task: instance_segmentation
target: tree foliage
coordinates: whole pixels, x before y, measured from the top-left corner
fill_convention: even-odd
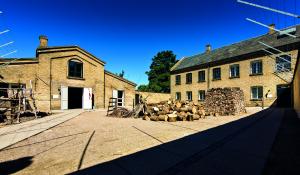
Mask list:
[[[137,90],[143,91],[154,92],[158,92],[169,93],[170,91],[170,70],[174,65],[177,61],[176,59],[176,55],[171,51],[161,51],[163,52],[159,52],[152,58],[152,62],[150,66],[150,70],[145,73],[148,75],[149,84],[147,85],[140,85]]]

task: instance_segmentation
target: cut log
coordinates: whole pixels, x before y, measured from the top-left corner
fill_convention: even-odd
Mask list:
[[[150,117],[146,115],[143,117],[143,120],[150,121]]]
[[[166,115],[159,115],[158,118],[159,121],[168,121],[168,116]]]
[[[175,105],[177,109],[178,108],[181,108],[182,106],[181,102],[177,101]]]
[[[192,112],[193,114],[197,114],[198,112],[198,107],[197,106],[193,106],[192,108]]]
[[[158,116],[154,115],[155,116],[151,116],[150,119],[152,121],[158,121],[158,119],[159,121]]]
[[[171,122],[176,122],[177,120],[177,114],[169,114],[167,115],[168,117],[168,121]]]
[[[193,115],[194,114],[188,114],[187,117],[187,121],[193,121],[194,120]]]
[[[200,119],[200,115],[196,114],[193,115],[193,120],[199,120]]]

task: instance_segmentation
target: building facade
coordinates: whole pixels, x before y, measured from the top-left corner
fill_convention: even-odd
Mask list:
[[[32,88],[35,97],[38,110],[43,111],[50,111],[56,109],[68,109],[81,108],[85,109],[98,108],[107,108],[109,98],[114,97],[118,97],[120,102],[118,105],[126,107],[132,107],[135,93],[135,88],[136,84],[130,81],[104,70],[105,62],[99,59],[90,53],[77,46],[66,46],[48,47],[48,38],[44,36],[40,36],[40,44],[36,51],[36,58],[2,59],[0,61],[1,66],[0,71],[1,88],[12,88],[21,86],[23,87]],[[115,96],[116,92],[120,91],[120,96]],[[5,97],[5,92],[0,95]]]
[[[279,103],[278,98],[286,98],[279,101],[285,101],[290,104],[290,85],[295,67],[296,62],[299,57],[300,39],[291,37],[284,34],[286,32],[298,36],[300,35],[300,26],[296,26],[286,29],[282,32],[276,32],[271,28],[267,34],[217,49],[211,51],[211,46],[207,45],[204,53],[189,57],[184,58],[178,61],[171,70],[171,95],[173,99],[188,100],[201,103],[205,101],[205,94],[208,89],[222,87],[238,87],[243,90],[246,106],[268,106]]]

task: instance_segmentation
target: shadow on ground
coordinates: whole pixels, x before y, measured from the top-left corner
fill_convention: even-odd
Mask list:
[[[200,132],[144,150],[106,162],[99,164],[71,173],[72,174],[114,174],[118,175],[127,174],[213,174],[261,174],[273,143],[284,113],[284,109],[270,108],[252,115],[223,125]],[[143,130],[143,128],[139,128],[143,133],[149,136],[149,139],[153,139],[160,140]]]
[[[3,175],[15,173],[27,167],[32,164],[32,159],[33,157],[29,156],[31,157],[25,157],[21,158],[0,163],[0,174]]]
[[[300,173],[300,121],[295,111],[293,110],[286,110],[280,127],[274,143],[263,173],[267,175],[277,175],[288,174],[290,175],[295,174],[299,175]]]

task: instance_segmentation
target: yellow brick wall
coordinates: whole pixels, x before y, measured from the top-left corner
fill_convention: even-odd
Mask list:
[[[127,108],[132,109],[135,97],[135,86],[119,79],[109,74],[105,73],[105,108],[107,108],[109,104],[109,98],[112,98],[113,94],[113,90],[117,90],[124,91],[125,99],[124,106]]]
[[[69,51],[63,50],[65,51],[58,51],[46,53],[40,53],[38,59],[39,63],[31,64],[9,65],[4,68],[0,69],[0,73],[4,78],[4,80],[10,83],[16,83],[20,80],[20,83],[26,83],[26,86],[29,87],[29,81],[33,79],[33,88],[37,104],[38,110],[47,112],[56,109],[60,109],[60,89],[62,85],[66,86],[87,88],[91,88],[94,95],[94,104],[96,108],[104,108],[104,65],[92,59],[86,54],[75,50]],[[68,60],[73,59],[73,58],[77,59],[83,62],[83,80],[71,79],[67,78],[68,72]],[[53,95],[58,95],[59,98],[53,100]],[[50,86],[52,91],[50,92]]]
[[[263,56],[265,57],[251,58],[245,60],[213,67],[191,71],[193,79],[192,84],[186,84],[186,74],[187,72],[176,74],[171,75],[171,97],[175,98],[175,92],[181,92],[181,96],[182,100],[187,100],[186,95],[186,91],[192,91],[193,99],[194,102],[198,102],[198,90],[207,90],[209,83],[209,88],[226,87],[239,87],[243,90],[245,97],[245,102],[247,106],[254,106],[261,105],[261,102],[257,101],[252,101],[250,95],[250,86],[263,86],[263,94],[266,94],[269,89],[273,97],[271,98],[265,99],[265,105],[270,106],[276,99],[276,91],[277,85],[281,84],[285,84],[287,83],[277,76],[273,74],[275,69],[275,60],[267,56]],[[255,60],[262,60],[263,68],[263,75],[250,76],[250,62]],[[229,78],[229,66],[233,64],[239,64],[240,68],[240,78],[236,78],[232,79]],[[221,67],[221,80],[212,81],[212,70],[217,67]],[[198,83],[198,71],[205,70],[206,81],[204,82]],[[298,51],[295,50],[290,52],[292,56],[292,71],[294,71]],[[181,85],[175,85],[175,75],[181,75]],[[209,72],[209,82],[208,79],[208,70]]]
[[[169,93],[160,93],[144,92],[138,92],[137,90],[136,94],[138,94],[142,96],[143,98],[147,98],[147,103],[158,103],[162,101],[166,101],[170,99],[171,98],[171,94]]]
[[[300,60],[298,60],[297,67],[297,69],[295,71],[295,75],[293,83],[293,100],[294,108],[300,115]]]

